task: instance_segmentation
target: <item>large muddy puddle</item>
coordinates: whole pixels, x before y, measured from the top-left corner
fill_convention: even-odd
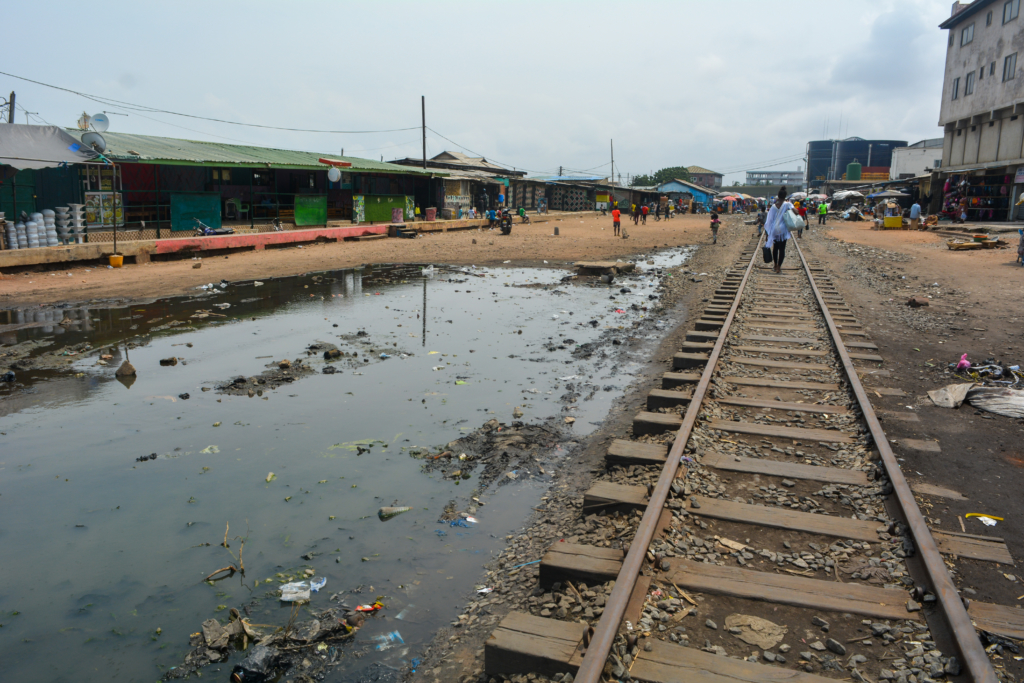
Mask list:
[[[4,580],[0,586],[0,652],[5,680],[154,681],[181,664],[202,621],[248,606],[251,622],[281,627],[292,609],[277,599],[278,585],[311,569],[327,583],[304,610],[381,601],[384,605],[343,648],[327,680],[381,679],[416,666],[415,657],[436,630],[450,623],[486,563],[521,526],[546,489],[551,470],[577,440],[596,429],[670,323],[655,312],[661,269],[685,263],[688,250],[667,250],[640,257],[637,275],[610,284],[561,282],[570,272],[559,269],[420,268],[379,266],[220,286],[146,305],[0,311],[0,374],[13,365],[16,381],[0,383],[0,536]],[[535,444],[535,462],[475,493],[480,481],[428,466],[422,456],[478,430],[491,419],[511,425],[516,408],[527,425],[555,424],[559,435]],[[210,572],[235,563],[243,536],[245,574],[205,583]],[[445,508],[471,511],[476,523],[452,526]],[[138,373],[134,381],[114,378],[126,352]],[[409,511],[382,522],[376,514],[381,506],[409,506]],[[239,655],[202,671],[223,680]],[[403,642],[379,651],[375,637],[398,631]],[[337,348],[342,355],[325,361],[322,351]],[[280,360],[293,363],[281,382]]]

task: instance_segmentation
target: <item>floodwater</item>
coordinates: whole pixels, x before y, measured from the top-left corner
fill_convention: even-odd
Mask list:
[[[0,328],[4,345],[36,340],[51,350],[88,341],[98,348],[133,339],[140,343],[128,351],[139,376],[129,387],[114,378],[125,346],[104,366],[87,354],[69,372],[18,371],[20,387],[0,389],[0,657],[4,680],[91,681],[154,681],[181,662],[202,622],[253,602],[253,622],[284,625],[290,609],[275,598],[279,576],[311,568],[328,581],[312,598],[311,608],[324,610],[335,592],[350,606],[381,598],[386,607],[360,630],[343,663],[328,680],[358,680],[370,671],[407,671],[437,628],[449,624],[486,563],[522,525],[546,488],[548,477],[538,471],[483,494],[471,529],[437,523],[447,501],[466,503],[475,480],[458,483],[424,473],[409,449],[441,446],[493,418],[509,423],[519,405],[527,422],[572,414],[577,437],[592,432],[645,361],[615,346],[582,361],[571,356],[576,345],[610,338],[642,318],[658,282],[657,269],[686,262],[689,250],[668,250],[649,256],[642,278],[607,288],[559,284],[566,271],[553,269],[440,269],[425,277],[419,267],[372,267],[229,285],[144,305],[53,311],[14,311],[11,319],[38,323]],[[215,390],[237,376],[258,376],[273,360],[306,358],[305,348],[319,341],[361,352],[327,376],[321,355],[307,356],[317,373],[254,397],[225,395]],[[244,573],[210,585],[202,580],[213,571],[234,563],[244,535]],[[373,649],[373,636],[398,630],[406,645],[380,652]],[[381,523],[376,509],[393,503],[413,510]],[[647,321],[642,334],[654,344],[667,324]],[[203,671],[224,680],[233,661]],[[566,397],[566,383],[576,381],[578,397]],[[176,366],[160,366],[160,358],[179,357]],[[230,549],[222,548],[227,523]]]

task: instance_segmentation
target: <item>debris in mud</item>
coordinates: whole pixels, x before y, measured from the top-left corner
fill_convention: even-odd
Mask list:
[[[133,377],[137,375],[135,367],[127,360],[125,360],[115,373],[115,376],[120,377],[132,376]]]
[[[178,361],[178,357],[170,357],[159,360],[159,364],[162,366],[173,366],[177,365]]]
[[[224,662],[235,652],[246,652],[246,656],[233,667],[231,681],[261,681],[274,680],[293,669],[301,670],[306,680],[322,680],[327,672],[343,660],[342,644],[350,642],[365,620],[364,615],[343,607],[335,607],[312,613],[312,619],[286,625],[268,633],[243,618],[237,609],[231,608],[228,624],[222,624],[216,619],[209,619],[202,624],[202,629],[190,637],[191,651],[186,655],[182,664],[167,671],[161,680],[177,680],[201,675],[201,669],[209,664]]]
[[[559,427],[560,419],[552,418],[541,424],[528,425],[521,422],[514,422],[509,426],[492,418],[476,431],[445,445],[443,453],[435,454],[420,452],[419,457],[425,458],[424,471],[439,472],[448,480],[468,479],[480,465],[484,466],[478,477],[478,488],[484,488],[497,480],[500,486],[513,480],[504,475],[511,471],[518,472],[517,477],[522,478],[535,472],[541,474],[543,469],[540,459],[570,437]]]

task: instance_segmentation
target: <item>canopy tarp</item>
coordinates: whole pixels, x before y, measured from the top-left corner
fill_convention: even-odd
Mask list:
[[[893,190],[884,191],[868,195],[868,198],[874,199],[883,198],[905,198],[911,196],[907,194]]]
[[[59,127],[15,124],[0,124],[0,164],[12,166],[17,169],[35,169],[58,166],[63,163],[80,163],[97,161],[100,157],[94,150]]]

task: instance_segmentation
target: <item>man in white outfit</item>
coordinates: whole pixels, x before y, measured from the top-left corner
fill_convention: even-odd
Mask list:
[[[770,208],[765,223],[765,232],[766,236],[765,246],[771,248],[773,260],[773,272],[780,273],[785,256],[786,243],[790,238],[790,234],[784,220],[785,213],[794,209],[794,205],[786,200],[786,188],[782,186],[775,201]]]

